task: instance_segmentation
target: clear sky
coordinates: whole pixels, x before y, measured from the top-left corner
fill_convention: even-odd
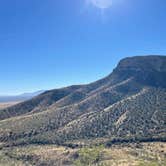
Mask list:
[[[15,94],[34,91],[42,89],[49,89],[61,87],[73,84],[87,83],[103,77],[110,73],[119,60],[127,56],[154,54],[159,54],[166,55],[166,0],[0,0],[0,74],[1,78],[0,83],[0,95],[5,94]]]

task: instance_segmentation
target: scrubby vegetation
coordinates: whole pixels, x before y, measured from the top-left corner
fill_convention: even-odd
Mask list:
[[[1,164],[8,160],[11,162],[18,162],[16,165],[28,162],[29,166],[38,163],[41,165],[70,165],[74,164],[81,165],[121,165],[130,161],[134,165],[158,164],[162,165],[165,164],[165,152],[149,152],[147,147],[141,143],[142,149],[136,146],[132,147],[131,143],[134,144],[145,142],[166,142],[166,61],[166,57],[155,56],[156,57],[139,57],[129,58],[122,60],[112,74],[100,80],[90,84],[73,86],[48,91],[28,101],[0,110],[0,140],[3,144],[0,144],[1,151],[0,155]],[[102,144],[106,145],[102,151],[98,146]],[[86,142],[82,144],[77,143],[82,140]],[[126,147],[121,146],[123,144],[130,144]],[[120,157],[117,153],[121,153]],[[146,154],[150,155],[147,158]],[[55,147],[57,145],[62,147]],[[48,156],[44,154],[51,154]]]
[[[76,166],[86,166],[95,164],[98,165],[100,164],[97,164],[102,158],[104,147],[102,146],[95,146],[97,147],[93,146],[95,147],[92,147],[88,148],[90,147],[81,148],[78,152],[78,159],[75,160],[74,163]]]
[[[91,111],[86,113],[82,110],[79,110],[80,105],[71,106],[54,110],[48,110],[40,113],[36,113],[31,115],[26,115],[12,118],[0,121],[0,140],[8,144],[27,143],[53,143],[62,144],[68,140],[79,139],[83,138],[84,139],[94,138],[105,137],[113,139],[116,137],[122,140],[135,140],[137,141],[146,139],[146,138],[152,141],[155,140],[160,141],[165,140],[165,126],[166,118],[165,114],[166,102],[166,93],[164,89],[159,89],[149,88],[127,98],[123,99],[108,107],[101,111]],[[91,108],[91,104],[87,107]]]
[[[13,147],[7,147],[0,150],[0,165],[7,166],[27,166],[25,165],[32,166],[39,166],[43,165],[48,166],[146,166],[165,166],[166,162],[166,143],[155,142],[157,143],[146,143],[128,144],[114,145],[108,148],[102,145],[98,146],[93,145],[80,148],[69,148],[60,146],[52,145],[33,145]]]

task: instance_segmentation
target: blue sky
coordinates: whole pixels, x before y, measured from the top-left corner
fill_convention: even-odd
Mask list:
[[[5,94],[15,94],[34,91],[42,89],[49,89],[61,87],[69,85],[92,82],[109,74],[116,65],[119,60],[127,56],[154,54],[159,54],[166,55],[166,0],[75,0],[6,0],[0,2],[0,73],[1,77],[0,86],[0,95]]]

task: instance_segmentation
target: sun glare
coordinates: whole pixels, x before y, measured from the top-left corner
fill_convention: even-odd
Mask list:
[[[111,7],[112,3],[112,0],[88,0],[89,2],[90,3],[94,6],[101,9],[106,9],[110,7]]]

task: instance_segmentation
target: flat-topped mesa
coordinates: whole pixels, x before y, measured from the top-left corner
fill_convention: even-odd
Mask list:
[[[138,56],[134,57],[131,57],[123,59],[120,61],[117,67],[117,69],[122,70],[133,70],[137,71],[141,70],[146,71],[156,71],[161,72],[165,71],[166,73],[166,56]]]
[[[121,60],[116,68],[115,67],[114,73],[119,75],[125,79],[129,77],[134,77],[134,78],[136,81],[147,85],[161,87],[166,87],[166,56],[137,56],[135,57],[126,58],[122,60]]]

